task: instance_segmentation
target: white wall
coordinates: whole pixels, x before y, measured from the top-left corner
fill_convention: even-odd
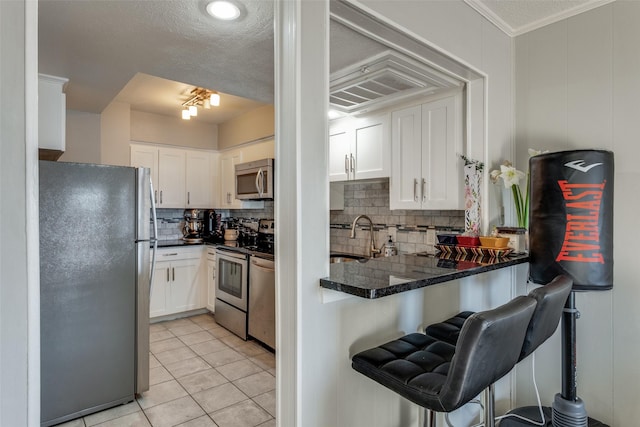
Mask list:
[[[68,162],[93,163],[100,163],[100,152],[101,154],[100,139],[101,134],[100,123],[101,119],[100,114],[91,113],[72,110],[66,110],[66,137],[65,152],[58,160]]]
[[[638,425],[637,404],[640,399],[640,369],[637,362],[640,358],[640,316],[637,307],[640,296],[633,246],[638,235],[635,217],[640,207],[636,189],[640,178],[636,160],[640,157],[638,107],[637,103],[640,98],[640,56],[637,49],[640,36],[640,2],[617,1],[607,5],[518,37],[516,41],[517,124],[516,129],[519,164],[525,164],[527,147],[552,150],[602,148],[614,151],[615,158],[614,247],[614,290],[606,292],[591,292],[578,294],[575,300],[582,317],[577,321],[578,394],[584,401],[589,415],[605,423],[616,426]],[[559,392],[559,380],[548,381],[545,369],[539,369],[545,401],[553,389]],[[540,354],[538,366],[547,366],[560,351],[557,345]],[[531,397],[519,390],[523,400]]]
[[[279,257],[290,257],[293,265],[281,260],[278,267],[285,279],[296,278],[296,289],[287,288],[291,283],[279,284],[292,300],[297,300],[298,333],[292,358],[297,359],[298,396],[284,396],[300,402],[296,407],[299,425],[307,427],[320,426],[356,427],[361,426],[418,426],[418,408],[352,370],[349,358],[356,352],[406,333],[419,330],[427,323],[439,320],[461,309],[480,309],[500,304],[511,297],[512,270],[508,269],[373,301],[353,298],[322,305],[318,282],[319,277],[328,273],[327,210],[328,201],[327,168],[327,129],[322,120],[326,106],[317,101],[326,97],[326,86],[318,87],[327,77],[327,64],[320,59],[327,46],[318,40],[325,31],[323,10],[312,2],[302,1],[302,23],[294,27],[302,30],[301,62],[303,66],[297,79],[287,83],[300,88],[299,107],[275,103],[281,115],[291,115],[291,121],[305,131],[293,142],[279,138],[277,150],[291,150],[298,160],[295,166],[280,162],[279,173],[287,175],[287,187],[295,191],[299,199],[290,205],[278,198],[276,220],[288,219],[291,214],[297,221],[288,223],[294,237],[287,236],[286,247],[280,237]],[[488,155],[488,164],[501,162],[506,153],[511,154],[512,132],[512,41],[461,1],[436,2],[386,1],[365,1],[366,6],[405,27],[422,39],[430,41],[478,69],[489,74],[488,99],[488,128],[476,120],[472,133],[487,134],[491,147],[473,146],[473,152]],[[508,403],[508,392],[499,393],[499,409],[505,410]],[[288,122],[280,116],[276,123]],[[296,269],[283,273],[283,268]]]
[[[101,153],[100,164],[127,166],[130,164],[130,152],[129,148],[131,123],[130,105],[126,103],[114,101],[107,106],[101,113],[101,121],[100,125],[101,133]]]
[[[0,426],[39,426],[40,379],[39,372],[39,284],[38,261],[38,201],[37,140],[38,116],[37,97],[38,93],[37,70],[37,3],[24,1],[1,1],[0,7],[0,115],[0,343]]]
[[[131,111],[130,126],[130,139],[136,141],[204,149],[218,149],[218,125],[200,121],[196,118],[191,120],[184,120],[180,117],[173,117],[137,111]]]

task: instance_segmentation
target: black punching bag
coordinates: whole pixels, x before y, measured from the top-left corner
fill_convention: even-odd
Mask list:
[[[529,239],[530,261],[529,279],[536,284],[547,284],[559,274],[566,274],[574,280],[574,290],[607,290],[613,287],[613,216],[614,160],[612,152],[601,150],[577,150],[536,155],[530,158],[530,218]]]

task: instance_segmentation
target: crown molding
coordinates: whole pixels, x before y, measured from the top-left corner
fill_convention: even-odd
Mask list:
[[[464,0],[464,2],[475,10],[506,34],[511,37],[515,37],[537,29],[568,18],[604,5],[611,3],[616,0],[590,0],[582,4],[533,22],[514,28],[491,10],[485,4],[482,0]]]

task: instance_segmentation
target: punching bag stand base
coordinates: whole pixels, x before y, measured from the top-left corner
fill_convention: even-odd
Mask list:
[[[540,413],[537,406],[526,406],[528,407],[517,408],[507,413],[512,414],[516,414],[533,420],[540,421]],[[500,427],[512,427],[533,426],[537,425],[512,417],[501,419]],[[551,427],[552,425],[551,419],[552,415],[552,409],[549,407],[543,407],[546,422],[544,427]],[[588,427],[608,427],[610,426],[588,417]]]

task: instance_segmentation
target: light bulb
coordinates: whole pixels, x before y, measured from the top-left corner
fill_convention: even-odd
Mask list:
[[[189,111],[190,110],[186,108],[182,110],[182,119],[186,120],[190,120],[191,115]]]
[[[198,112],[197,106],[193,105],[190,105],[188,109],[190,116],[194,116],[193,117],[197,116]]]
[[[213,93],[210,98],[210,101],[211,105],[215,106],[219,106],[220,104],[220,95],[217,93]]]
[[[210,109],[211,107],[210,99],[209,98],[205,98],[207,99],[204,99],[203,104],[204,108],[206,109]]]

